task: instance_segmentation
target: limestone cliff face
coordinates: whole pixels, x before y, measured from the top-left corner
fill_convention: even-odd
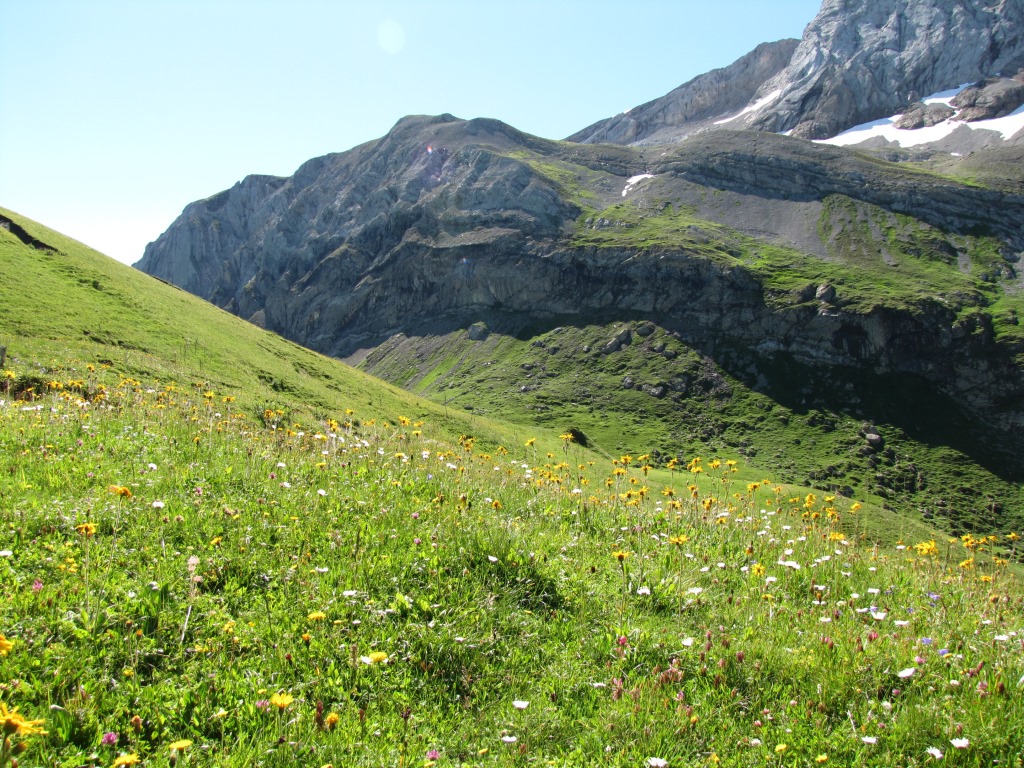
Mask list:
[[[793,131],[793,135],[813,139],[830,137],[850,126],[887,116],[928,94],[997,75],[1013,75],[1024,66],[1024,4],[1014,0],[825,0],[817,17],[809,24],[788,68],[762,86],[762,93],[782,89],[778,103],[754,118],[750,126],[760,130]]]
[[[1024,379],[1013,357],[1023,351],[998,344],[979,289],[967,279],[958,295],[899,302],[850,300],[849,288],[826,286],[836,252],[828,230],[827,200],[841,198],[861,212],[877,210],[875,227],[910,226],[926,234],[920,246],[971,271],[971,244],[981,231],[1007,255],[995,265],[992,280],[1017,279],[1013,261],[1024,248],[1024,197],[900,170],[850,151],[768,134],[716,132],[682,144],[674,151],[584,146],[538,140],[491,119],[465,121],[448,116],[406,118],[381,140],[307,162],[289,179],[251,177],[229,190],[189,206],[162,237],[148,247],[138,267],[304,345],[341,358],[378,345],[392,335],[443,332],[485,321],[494,331],[521,332],[540,323],[650,317],[699,349],[744,348],[752,357],[785,354],[814,365],[843,365],[921,375],[990,418],[1024,426]],[[758,246],[787,249],[806,262],[804,279],[782,289],[756,267]],[[863,244],[864,258],[878,260],[896,235],[879,231]]]
[[[572,136],[569,140],[631,144],[672,141],[704,130],[749,128],[813,139],[829,138],[853,126],[899,113],[930,94],[990,78],[1003,80],[999,94],[989,93],[1013,110],[1021,105],[1020,94],[1012,94],[1009,80],[1024,67],[1024,4],[1018,0],[826,0],[798,43],[785,41],[758,48],[729,67],[698,77],[662,98],[596,124]],[[973,120],[986,113],[964,113],[960,119]]]

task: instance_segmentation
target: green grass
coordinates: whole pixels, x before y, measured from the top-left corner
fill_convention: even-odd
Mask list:
[[[550,416],[548,429],[489,420],[481,392],[472,411],[426,402],[252,327],[33,224],[23,224],[56,253],[0,240],[0,341],[10,352],[0,382],[0,713],[4,733],[0,765],[111,766],[460,765],[495,766],[924,765],[935,748],[953,765],[1012,765],[1024,750],[1024,650],[1017,539],[1003,532],[948,541],[924,525],[905,523],[900,542],[876,538],[875,526],[889,513],[828,494],[776,485],[722,444],[721,459],[594,452],[557,435],[570,429],[613,448],[622,425],[576,421],[584,409]],[[681,368],[702,373],[708,410],[732,383],[680,346]],[[434,368],[460,360],[428,387],[465,374],[466,350],[436,350]],[[521,342],[492,334],[484,344],[497,356],[522,355]],[[547,367],[559,358],[549,351],[568,329],[529,349]],[[606,376],[623,358],[605,357]]]
[[[935,525],[957,535],[969,531],[1020,529],[1024,524],[1024,502],[1020,488],[1020,466],[1008,445],[1001,449],[998,434],[966,415],[955,402],[910,376],[881,376],[849,369],[815,370],[778,355],[773,362],[752,359],[741,350],[721,349],[715,361],[698,353],[661,327],[639,322],[610,325],[572,325],[526,333],[522,339],[492,333],[484,342],[472,342],[463,331],[444,337],[407,337],[368,356],[362,364],[368,371],[389,380],[419,360],[423,378],[416,379],[415,390],[452,409],[521,424],[522,428],[579,429],[591,448],[606,455],[649,453],[665,458],[715,453],[743,457],[753,474],[765,473],[781,481],[846,494],[899,514],[885,516],[877,528],[894,542],[913,521]],[[626,326],[632,329],[632,344],[608,355],[602,347]],[[863,432],[868,422],[885,436],[884,451],[867,451]],[[636,332],[645,325],[653,331],[645,337]]]

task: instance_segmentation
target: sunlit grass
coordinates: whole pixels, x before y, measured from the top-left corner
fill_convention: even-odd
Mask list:
[[[3,379],[0,414],[4,516],[0,626],[0,701],[31,727],[10,729],[9,748],[23,764],[92,765],[145,764],[523,765],[684,765],[925,764],[938,749],[952,764],[1009,764],[1023,749],[1024,634],[1014,535],[876,545],[862,533],[857,507],[825,494],[795,494],[768,481],[741,480],[732,460],[694,457],[655,468],[648,455],[595,460],[565,434],[556,446],[531,440],[482,448],[470,434],[457,441],[404,414],[342,409],[319,420],[289,421],[272,409],[257,417],[235,410],[232,393],[166,381],[145,382],[106,367],[69,361],[59,373],[22,361]]]

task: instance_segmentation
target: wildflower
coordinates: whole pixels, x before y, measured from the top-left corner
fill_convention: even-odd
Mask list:
[[[105,746],[113,746],[118,743],[119,737],[116,732],[105,732],[101,739],[101,744]]]
[[[631,556],[631,553],[622,550],[612,551],[612,556],[622,563]]]
[[[668,764],[667,760],[662,758],[652,757],[647,760],[647,765],[651,768],[665,768]]]
[[[311,621],[323,621],[326,617],[326,613],[322,611],[317,610],[312,612],[308,614],[307,619]]]
[[[435,761],[440,759],[440,752],[436,749],[430,749],[426,754],[425,759]]]
[[[193,744],[193,741],[185,739],[175,741],[168,745],[168,749],[173,753],[185,750]]]
[[[294,698],[291,694],[279,692],[274,694],[270,697],[269,704],[276,707],[280,710],[284,710],[294,702]]]
[[[816,764],[817,763],[823,763],[827,762],[828,758],[828,754],[819,754],[815,759]]]
[[[943,752],[939,749],[935,747],[931,747],[926,750],[927,753],[935,759],[938,760],[943,758]]]
[[[521,710],[525,710],[529,705],[529,701],[521,700],[515,700],[511,703],[515,709]]]
[[[87,538],[92,537],[97,532],[97,527],[95,523],[88,522],[82,523],[76,526],[75,529],[79,534]]]
[[[915,545],[915,548],[920,555],[927,556],[932,556],[936,555],[940,552],[934,539],[929,541],[920,543]]]
[[[866,744],[871,745],[877,744],[877,737],[871,736],[865,736],[861,738],[862,742]]]
[[[906,668],[897,673],[897,676],[902,679],[910,678],[915,674],[916,668]]]
[[[324,719],[324,723],[325,727],[329,730],[333,730],[337,725],[340,720],[339,714],[335,712],[331,712],[326,715]]]
[[[134,753],[129,754],[123,754],[117,757],[112,764],[112,768],[118,768],[125,766],[135,765],[139,763],[140,759],[138,755]]]
[[[950,742],[955,748],[960,749],[966,749],[969,745],[969,740],[966,738],[953,738]]]
[[[389,660],[388,654],[383,652],[377,651],[379,652],[373,652],[368,655],[359,657],[364,664],[371,665],[375,665],[385,663]]]
[[[0,634],[0,656],[6,656],[13,648],[13,642],[9,640],[2,634]]]
[[[123,486],[113,485],[108,486],[108,491],[112,493],[121,497],[128,498],[132,498],[132,493],[129,488]]]
[[[780,754],[784,752],[788,749],[788,745],[784,743],[779,743],[775,748],[775,752]]]
[[[27,720],[18,712],[17,708],[9,710],[4,703],[0,701],[0,732],[6,735],[18,735],[25,736],[39,734],[46,735],[46,731],[39,726],[45,721],[41,720]]]

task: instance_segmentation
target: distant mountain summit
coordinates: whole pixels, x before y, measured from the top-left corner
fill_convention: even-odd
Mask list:
[[[720,128],[768,131],[810,139],[826,139],[854,126],[908,110],[920,109],[919,101],[930,94],[975,82],[989,91],[982,100],[994,108],[962,115],[961,120],[982,120],[1001,110],[1013,110],[1024,104],[1024,89],[1011,80],[1024,68],[1024,3],[1020,0],[825,0],[817,16],[807,27],[801,40],[763,44],[730,66],[696,78],[656,100],[593,125],[569,137],[569,141],[619,144],[671,143],[693,133]]]

